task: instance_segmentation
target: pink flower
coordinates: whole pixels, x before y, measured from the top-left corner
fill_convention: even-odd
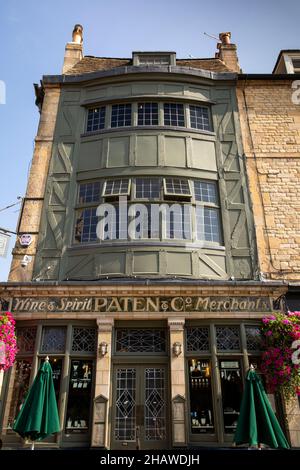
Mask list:
[[[272,334],[273,334],[271,330],[269,330],[266,332],[266,336],[272,336]]]

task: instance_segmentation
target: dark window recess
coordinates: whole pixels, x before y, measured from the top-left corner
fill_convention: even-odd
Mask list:
[[[131,125],[131,104],[115,104],[117,105],[112,105],[111,124],[111,128],[129,126]]]
[[[158,103],[154,103],[148,102],[150,103],[138,103],[138,124],[139,126],[152,125],[158,125]]]
[[[243,389],[242,374],[239,361],[231,360],[220,360],[220,367],[221,383],[222,397],[223,413],[224,429],[225,433],[231,434],[235,432],[237,425]]]
[[[87,122],[87,127],[86,131],[89,132],[100,130],[100,129],[104,129],[105,125],[105,106],[102,107],[89,109],[88,111]]]
[[[195,128],[201,130],[207,130],[207,131],[211,130],[209,118],[209,113],[208,108],[197,106],[190,105],[190,123],[192,128]]]
[[[78,434],[87,433],[89,428],[90,421],[91,399],[92,376],[93,364],[91,360],[71,360],[71,366],[69,388],[66,418],[65,432],[67,433]]]
[[[164,106],[164,124],[166,125],[178,127],[185,127],[184,110],[183,104],[173,103],[165,103]]]
[[[215,432],[212,394],[211,371],[211,365],[208,359],[202,359],[192,359],[188,360],[189,374],[190,402],[191,418],[191,426],[192,434],[212,434]]]

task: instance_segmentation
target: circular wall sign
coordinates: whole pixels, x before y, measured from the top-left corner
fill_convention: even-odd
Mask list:
[[[20,236],[19,241],[20,239],[20,244],[23,246],[29,246],[31,244],[32,240],[32,236],[29,234],[24,234]]]

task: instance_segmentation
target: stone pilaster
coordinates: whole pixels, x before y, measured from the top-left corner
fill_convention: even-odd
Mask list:
[[[95,388],[95,395],[93,415],[93,424],[92,447],[109,447],[109,428],[108,423],[109,413],[109,409],[111,405],[111,395],[110,393],[111,377],[112,341],[113,319],[101,319],[97,320],[98,330],[97,356]],[[106,344],[106,353],[101,352],[101,346],[105,349]]]
[[[186,395],[185,372],[184,336],[184,330],[185,318],[169,318],[168,320],[170,343],[170,372],[171,382],[170,387],[171,391],[172,415],[172,446],[182,446],[186,445]]]

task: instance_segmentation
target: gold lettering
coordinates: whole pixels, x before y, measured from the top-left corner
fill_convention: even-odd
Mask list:
[[[208,297],[204,298],[202,297],[198,297],[195,308],[196,312],[198,310],[204,310],[204,311],[208,310],[210,298]]]
[[[97,311],[101,311],[105,310],[105,309],[107,305],[107,298],[103,297],[104,298],[96,298],[95,301],[95,310]]]
[[[43,311],[47,309],[47,303],[44,301],[43,301],[39,303],[38,309],[39,311]]]
[[[217,302],[215,301],[211,301],[209,305],[211,311],[212,310],[216,310],[217,306]]]
[[[108,305],[107,311],[117,311],[121,312],[122,310],[122,309],[119,302],[117,297],[113,297]]]
[[[244,300],[240,302],[239,305],[239,309],[242,310],[246,310],[247,308],[247,303],[249,303],[245,300]]]
[[[133,298],[133,311],[145,311],[145,299],[140,297],[138,298],[134,297],[136,298]]]
[[[182,297],[173,297],[171,301],[171,306],[172,310],[177,311],[183,311],[184,307],[184,302]]]
[[[158,312],[159,310],[159,297],[156,297],[155,300],[155,302],[152,298],[148,297],[146,299],[146,309],[147,311],[151,311]]]

